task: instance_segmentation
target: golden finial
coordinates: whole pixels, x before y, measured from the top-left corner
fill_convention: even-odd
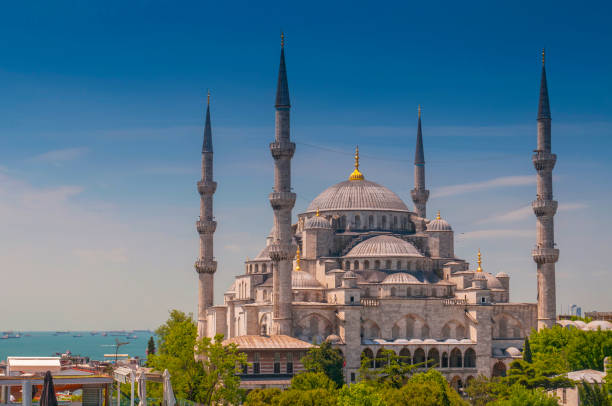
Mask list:
[[[542,63],[544,66],[545,62],[545,48],[543,48],[542,51]]]
[[[477,260],[478,265],[477,272],[482,272],[483,270],[481,266],[482,264],[481,253],[479,248],[478,251],[478,262]]]
[[[284,48],[284,32],[281,32],[281,48]]]
[[[436,220],[440,220],[441,219],[440,210],[438,210],[437,213]]]
[[[354,170],[349,177],[349,180],[353,181],[356,180],[364,180],[364,176],[363,175],[359,170],[359,150],[358,146],[356,146],[355,157],[354,155],[355,160],[355,164],[354,165],[355,169]]]
[[[319,209],[320,208],[317,208],[315,216],[316,215],[318,218],[320,216]]]
[[[301,254],[299,245],[297,246],[296,257],[296,264],[295,271],[299,271],[301,270],[300,263],[300,254]]]
[[[210,91],[208,88],[207,93],[207,105],[210,105]]]
[[[421,107],[419,103],[418,108],[418,118],[422,117],[421,116]]]

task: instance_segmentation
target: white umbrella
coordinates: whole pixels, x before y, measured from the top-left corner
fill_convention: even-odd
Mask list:
[[[141,371],[138,377],[138,387],[139,405],[137,406],[147,406],[146,393],[146,382],[145,375],[144,371]]]
[[[170,379],[170,375],[167,369],[162,373],[163,379],[163,398],[164,406],[175,406],[176,402],[171,383]]]

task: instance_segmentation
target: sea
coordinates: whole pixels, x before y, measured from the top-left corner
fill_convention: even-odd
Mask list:
[[[5,360],[9,356],[58,356],[69,351],[73,355],[88,357],[92,360],[110,360],[115,358],[104,357],[105,354],[115,354],[116,346],[116,340],[126,344],[119,347],[118,354],[127,354],[131,357],[145,358],[148,341],[154,332],[141,330],[129,333],[129,339],[127,333],[114,333],[108,332],[104,337],[101,332],[92,335],[90,331],[50,332],[35,332],[19,331],[20,338],[14,338],[0,339],[0,361]],[[11,337],[18,333],[11,333]],[[0,336],[4,336],[3,332]]]

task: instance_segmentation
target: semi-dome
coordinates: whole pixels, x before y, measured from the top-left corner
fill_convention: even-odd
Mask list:
[[[496,274],[496,278],[509,278],[509,275],[507,273],[503,272],[498,272],[500,273]]]
[[[382,284],[415,284],[422,283],[418,279],[411,275],[407,273],[399,272],[401,273],[395,273],[390,275],[383,280]]]
[[[345,257],[349,258],[354,257],[423,257],[423,255],[410,243],[399,238],[387,235],[382,235],[370,238],[354,246]]]
[[[322,211],[365,210],[380,210],[409,212],[408,208],[400,198],[394,192],[383,186],[367,180],[350,180],[338,183],[328,188],[316,197],[307,208],[307,212],[314,212],[318,209]]]
[[[295,290],[295,288],[320,288],[324,287],[309,273],[304,271],[292,271],[292,286]]]
[[[354,272],[349,270],[350,271],[345,272],[343,276],[344,279],[348,279],[351,278],[356,279],[357,277],[357,276]]]
[[[304,225],[304,229],[331,229],[331,225],[329,221],[325,218],[317,215],[306,220],[305,224]]]

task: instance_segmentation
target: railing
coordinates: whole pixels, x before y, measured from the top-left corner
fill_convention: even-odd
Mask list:
[[[376,307],[380,305],[380,303],[378,299],[372,298],[362,298],[360,299],[360,303],[362,306],[369,307]]]
[[[443,301],[443,305],[449,306],[452,305],[467,305],[467,300],[463,299],[444,299]]]

